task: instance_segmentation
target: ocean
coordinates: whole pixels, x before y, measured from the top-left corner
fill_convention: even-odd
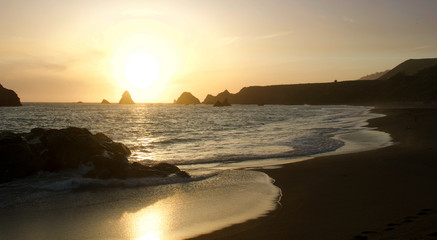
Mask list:
[[[182,239],[217,230],[227,226],[259,217],[273,211],[280,204],[281,190],[274,185],[274,179],[256,169],[279,167],[284,164],[310,159],[315,156],[360,151],[392,145],[390,135],[365,126],[366,120],[381,116],[370,112],[371,107],[349,106],[236,105],[217,108],[210,105],[140,104],[131,105],[78,103],[25,103],[22,107],[0,108],[0,129],[16,132],[27,132],[36,127],[60,129],[71,126],[86,128],[93,133],[102,132],[115,141],[124,143],[133,151],[128,160],[150,164],[165,162],[175,164],[192,175],[192,179],[172,178],[152,178],[119,180],[115,179],[101,180],[82,178],[83,169],[54,173],[43,172],[31,177],[0,184],[0,239]]]

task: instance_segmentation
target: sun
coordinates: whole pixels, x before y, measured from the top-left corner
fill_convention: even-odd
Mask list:
[[[153,19],[129,19],[120,22],[108,28],[103,34],[101,48],[103,51],[108,53],[107,69],[101,69],[113,73],[108,77],[108,82],[113,80],[114,86],[117,85],[120,91],[128,90],[138,101],[151,102],[156,102],[158,98],[163,97],[167,90],[172,88],[173,80],[180,72],[181,66],[186,63],[181,61],[182,57],[186,56],[187,46],[185,38],[182,32],[172,26]]]
[[[124,76],[127,81],[133,86],[137,88],[146,88],[153,84],[159,79],[160,71],[159,65],[156,59],[152,56],[148,54],[141,53],[137,53],[130,56],[126,61],[124,68]]]

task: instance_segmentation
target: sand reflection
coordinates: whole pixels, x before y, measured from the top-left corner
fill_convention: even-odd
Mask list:
[[[131,230],[131,235],[132,239],[143,240],[158,240],[162,239],[162,234],[165,230],[163,224],[165,221],[165,215],[164,208],[160,207],[159,204],[155,204],[147,208],[143,209],[136,213],[130,214],[124,214],[122,218],[126,218],[127,222],[126,227]]]
[[[177,184],[171,186],[173,194],[166,198],[158,201],[135,212],[124,212],[120,219],[119,226],[127,239],[168,240],[189,238],[216,230],[241,222],[258,217],[274,209],[279,195],[281,191],[272,184],[270,178],[263,173],[247,171],[230,171],[209,179],[178,186]]]

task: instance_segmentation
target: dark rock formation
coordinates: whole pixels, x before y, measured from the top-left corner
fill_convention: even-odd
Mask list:
[[[194,104],[200,104],[200,100],[194,96],[189,92],[183,92],[180,96],[174,103],[179,104],[187,104],[185,105]]]
[[[103,99],[101,103],[102,104],[110,104],[110,102],[105,99]]]
[[[229,99],[231,98],[233,94],[232,94],[227,90],[224,91],[220,93],[215,97],[209,94],[207,96],[203,102],[205,104],[214,104],[218,101],[223,102],[226,100],[224,99]]]
[[[127,91],[125,91],[122,96],[122,97],[119,102],[119,104],[134,104],[134,102],[131,97],[130,93]]]
[[[21,106],[20,98],[17,95],[13,90],[8,89],[4,88],[0,83],[0,106]]]
[[[148,166],[137,163],[132,163],[128,161],[127,156],[130,155],[130,151],[125,145],[113,141],[103,133],[91,134],[87,129],[71,127],[63,130],[36,128],[25,134],[17,134],[10,132],[0,132],[0,183],[32,175],[40,171],[57,171],[69,169],[75,169],[82,165],[93,166],[92,170],[86,173],[83,177],[108,179],[109,178],[127,178],[138,177],[159,176],[164,177],[173,174],[183,177],[190,177],[187,173],[181,171],[174,165],[163,163],[153,166]]]
[[[222,102],[221,103],[218,99],[216,102],[213,106],[215,107],[219,107],[230,106],[232,105],[228,102],[227,98]]]
[[[14,178],[20,178],[28,176],[36,173],[35,169],[41,169],[43,165],[43,159],[36,155],[31,148],[27,141],[23,136],[9,132],[0,132],[0,183],[8,181]]]
[[[225,97],[233,104],[287,104],[298,105],[302,104],[323,105],[333,105],[338,104],[359,105],[393,104],[416,103],[424,103],[428,104],[437,103],[437,65],[430,67],[425,66],[432,65],[433,61],[425,59],[425,61],[412,60],[413,65],[407,64],[409,71],[405,74],[400,72],[388,79],[343,81],[327,83],[300,84],[286,85],[260,86],[255,86],[242,88],[238,93],[232,94],[226,91],[216,96],[208,95],[203,103],[213,104],[218,101],[223,101]],[[408,74],[415,69],[423,69],[412,75]],[[423,63],[426,65],[421,67],[415,63]],[[403,69],[397,67],[393,69]]]

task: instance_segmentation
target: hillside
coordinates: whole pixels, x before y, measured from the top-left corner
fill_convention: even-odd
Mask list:
[[[429,58],[427,59],[410,59],[400,64],[379,78],[381,80],[386,80],[391,78],[395,76],[400,73],[405,75],[410,76],[414,75],[425,69],[437,66],[437,58]]]
[[[235,94],[232,94],[227,91],[221,93],[216,96],[208,95],[205,99],[203,103],[212,104],[218,100],[223,101],[226,97],[231,104],[307,104],[320,105],[339,104],[362,105],[372,105],[382,103],[418,102],[437,103],[437,65],[430,67],[422,67],[415,63],[423,63],[427,66],[431,62],[427,60],[421,61],[414,60],[412,65],[410,60],[401,64],[387,74],[397,69],[398,73],[388,79],[370,80],[361,80],[325,83],[282,85],[245,87]],[[418,69],[422,69],[411,75],[408,74]],[[402,73],[405,69],[406,73]]]

